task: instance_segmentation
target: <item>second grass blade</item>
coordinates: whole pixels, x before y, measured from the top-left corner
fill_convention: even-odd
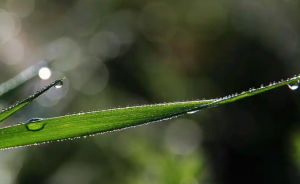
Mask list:
[[[64,79],[65,78],[57,80],[45,87],[39,91],[38,91],[32,95],[25,99],[20,102],[18,102],[15,104],[2,110],[0,113],[0,122],[1,122],[16,112],[24,107],[30,103],[38,97],[47,91],[54,86],[61,84]]]

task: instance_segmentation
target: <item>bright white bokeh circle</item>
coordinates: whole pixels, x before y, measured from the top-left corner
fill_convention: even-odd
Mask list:
[[[51,70],[49,68],[45,67],[44,67],[40,69],[39,72],[39,76],[41,79],[46,80],[50,78],[51,76]]]

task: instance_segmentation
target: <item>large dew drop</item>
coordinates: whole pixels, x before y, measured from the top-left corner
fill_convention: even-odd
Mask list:
[[[30,131],[38,131],[43,129],[45,125],[45,123],[43,122],[39,122],[44,119],[40,118],[31,118],[31,119],[27,121],[25,125],[27,130]]]
[[[57,89],[62,87],[63,85],[63,81],[59,81],[55,86],[56,89],[57,87]]]
[[[299,88],[299,81],[289,84],[288,83],[288,87],[292,90],[295,90]]]

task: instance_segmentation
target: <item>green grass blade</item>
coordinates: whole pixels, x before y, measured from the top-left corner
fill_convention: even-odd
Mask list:
[[[205,100],[168,103],[130,107],[90,112],[45,119],[35,122],[26,123],[0,129],[0,149],[30,145],[36,145],[39,143],[43,143],[55,140],[70,140],[76,138],[124,129],[149,123],[174,118],[187,113],[228,103],[264,92],[282,86],[298,82],[300,76],[288,80],[272,84],[266,87],[262,87],[255,90],[252,89],[246,92],[218,99]]]
[[[20,102],[18,102],[15,104],[7,108],[2,110],[0,113],[0,122],[1,122],[16,112],[24,107],[30,103],[35,99],[47,91],[54,86],[62,82],[63,79],[64,81],[64,78],[55,81],[49,85],[43,88],[42,90],[38,91],[32,95],[25,99]]]

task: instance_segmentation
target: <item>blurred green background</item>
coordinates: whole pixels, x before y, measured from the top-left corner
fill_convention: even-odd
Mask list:
[[[189,0],[156,0],[0,0],[0,107],[5,107],[29,95],[56,79],[66,76],[64,86],[59,89],[52,89],[29,106],[4,122],[3,126],[24,122],[33,117],[54,117],[76,112],[145,104],[221,97],[283,79],[300,73],[299,53],[300,41],[300,1],[294,0]],[[283,87],[251,98],[176,119],[140,127],[79,140],[59,142],[38,146],[0,151],[0,184],[97,184],[101,183],[156,184],[177,184],[292,183],[300,183],[300,138],[299,129],[300,93]]]

